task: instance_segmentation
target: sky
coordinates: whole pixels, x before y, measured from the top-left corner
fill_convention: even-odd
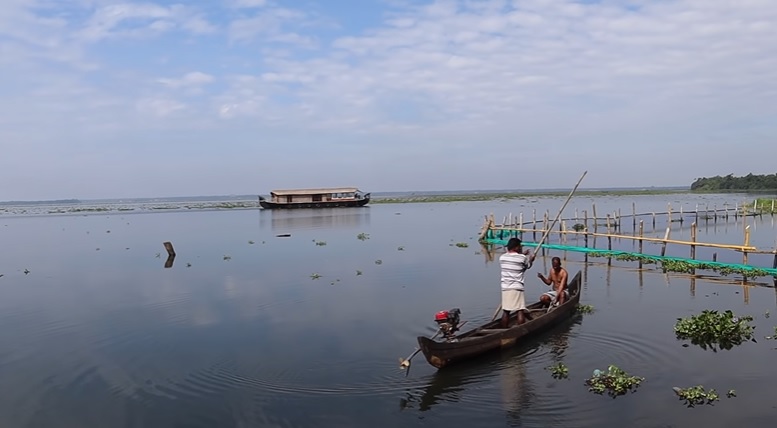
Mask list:
[[[702,176],[775,173],[777,150],[777,5],[774,0],[330,0],[322,1],[262,0],[118,1],[104,0],[1,0],[0,15],[0,200],[80,199],[244,194],[267,194],[271,189],[353,186],[370,191],[572,188],[584,170],[589,172],[580,187],[683,186]]]

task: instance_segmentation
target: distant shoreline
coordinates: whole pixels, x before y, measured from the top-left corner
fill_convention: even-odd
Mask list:
[[[25,213],[29,210],[35,211],[39,214],[58,214],[100,212],[143,212],[168,210],[183,211],[200,210],[251,209],[259,208],[257,195],[233,195],[231,196],[210,196],[188,197],[82,200],[75,199],[44,201],[22,201],[0,202],[0,214]],[[479,191],[380,192],[373,194],[370,204],[436,203],[453,202],[467,202],[523,199],[545,197],[564,197],[569,195],[570,190],[495,191]],[[622,188],[618,189],[587,189],[577,190],[575,195],[592,197],[609,196],[681,195],[686,194],[732,194],[736,193],[759,194],[777,193],[776,192],[740,191],[692,191],[686,188]]]

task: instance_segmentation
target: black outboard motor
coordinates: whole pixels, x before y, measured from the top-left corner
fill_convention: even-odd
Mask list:
[[[454,309],[440,311],[435,314],[435,321],[438,325],[443,335],[446,340],[451,340],[455,338],[455,332],[459,331],[460,321],[460,314],[461,312],[459,308],[452,308]]]

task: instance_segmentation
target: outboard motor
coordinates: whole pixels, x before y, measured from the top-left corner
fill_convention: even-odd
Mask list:
[[[461,311],[458,307],[453,309],[440,311],[435,314],[435,321],[438,325],[445,339],[449,341],[455,338],[455,332],[459,331],[460,323],[460,315]]]

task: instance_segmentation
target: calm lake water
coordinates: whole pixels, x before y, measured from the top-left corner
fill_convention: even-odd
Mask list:
[[[559,255],[572,275],[584,271],[582,302],[596,309],[512,350],[494,354],[439,373],[418,354],[406,378],[397,363],[415,349],[416,336],[434,334],[433,313],[458,306],[472,326],[489,318],[500,301],[498,262],[488,262],[476,238],[486,214],[505,215],[556,213],[565,198],[551,197],[507,201],[410,204],[376,204],[363,208],[283,212],[251,210],[185,211],[75,215],[0,216],[0,424],[4,427],[336,427],[392,426],[563,427],[772,426],[777,415],[777,399],[772,391],[776,381],[777,341],[765,340],[777,324],[777,296],[769,277],[750,280],[664,273],[649,265],[641,273],[634,263],[585,258],[579,253],[550,251],[533,266],[526,292],[531,302],[547,289],[535,276],[549,268],[550,257]],[[754,317],[758,342],[716,352],[682,344],[672,333],[675,320],[705,309],[730,310]],[[682,203],[686,216],[698,206],[742,203],[744,195],[659,195],[632,197],[575,197],[565,210],[564,218],[596,205],[597,211],[630,213],[632,201],[640,212],[677,210]],[[605,369],[611,363],[646,379],[636,393],[614,398],[589,393],[584,383],[594,369]],[[732,219],[699,223],[698,241],[742,244],[745,222]],[[670,388],[695,385],[718,389],[722,397],[715,405],[686,408]],[[772,216],[749,218],[752,245],[773,249],[777,232]],[[561,361],[570,368],[569,380],[554,380],[546,367]],[[178,254],[172,267],[166,268],[163,241],[172,241]],[[672,238],[688,239],[691,219],[672,226]],[[719,261],[741,262],[741,254],[717,249]],[[646,236],[664,236],[665,223],[653,228],[646,216]],[[751,263],[771,267],[772,257],[751,255]],[[668,246],[667,254],[687,256],[688,248]],[[699,258],[711,256],[712,250],[698,249]],[[628,249],[632,242],[616,242],[614,247]],[[725,398],[728,389],[736,389],[738,397]]]

